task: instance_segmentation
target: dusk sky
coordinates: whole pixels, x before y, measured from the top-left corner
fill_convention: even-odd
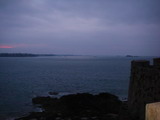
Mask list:
[[[156,56],[160,56],[160,0],[0,0],[0,53],[5,52],[38,53],[67,54],[90,55],[126,55],[128,54],[133,55]]]

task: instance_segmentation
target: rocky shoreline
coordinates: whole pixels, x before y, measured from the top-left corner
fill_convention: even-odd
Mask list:
[[[15,119],[16,120],[124,120],[122,119],[129,120],[128,117],[126,110],[127,112],[126,102],[122,102],[122,101],[118,99],[118,97],[109,93],[101,93],[97,95],[93,95],[88,93],[79,93],[75,94],[65,95],[59,98],[54,98],[49,96],[47,97],[36,97],[32,99],[32,103],[35,105],[36,105],[42,109],[42,111],[40,112],[32,112],[27,116]]]

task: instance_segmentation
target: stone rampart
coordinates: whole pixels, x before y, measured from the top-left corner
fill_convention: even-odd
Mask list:
[[[150,65],[150,62],[145,60],[132,61],[131,64],[131,72],[129,89],[128,102],[129,111],[132,118],[136,120],[144,120],[145,118],[145,106],[147,103],[158,102],[160,101],[160,58],[156,58],[154,59],[153,60],[153,65]]]

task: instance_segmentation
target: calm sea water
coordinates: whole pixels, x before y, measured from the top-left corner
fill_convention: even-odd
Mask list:
[[[127,96],[130,72],[130,61],[134,59],[152,59],[150,58],[138,57],[134,58],[124,57],[104,57],[82,56],[76,56],[64,57],[59,57],[16,57],[0,58],[0,118],[3,119],[6,117],[10,117],[19,116],[34,110],[34,106],[32,106],[31,99],[35,96],[47,95],[48,91],[58,92],[59,96],[72,93],[87,92],[94,94],[102,92],[109,92],[114,94],[122,98],[126,98]]]

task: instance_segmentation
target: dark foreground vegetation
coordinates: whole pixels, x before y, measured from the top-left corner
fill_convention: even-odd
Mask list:
[[[107,93],[101,93],[97,95],[94,95],[86,93],[78,93],[80,94],[75,94],[63,96],[61,98],[43,97],[36,97],[32,99],[33,104],[38,105],[39,105],[40,108],[42,108],[42,112],[32,112],[27,116],[16,119],[14,120],[120,120],[124,119],[126,120],[128,119],[123,116],[127,116],[123,114],[125,109],[124,107],[124,103],[121,103],[123,102],[119,100],[117,96]]]

